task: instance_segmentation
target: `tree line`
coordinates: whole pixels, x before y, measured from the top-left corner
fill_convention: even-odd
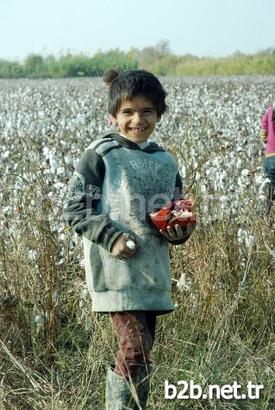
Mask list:
[[[198,57],[190,54],[180,55],[176,55],[171,52],[167,41],[163,41],[154,46],[144,48],[140,50],[133,48],[126,52],[116,49],[110,50],[105,52],[99,51],[90,57],[82,53],[76,54],[69,53],[58,57],[51,55],[44,57],[39,54],[29,54],[22,62],[0,59],[0,78],[58,78],[81,77],[95,77],[102,76],[105,71],[110,68],[114,68],[120,71],[131,69],[145,69],[150,71],[159,76],[181,76],[240,75],[275,75],[275,49],[270,48],[253,54],[245,54],[238,51],[231,55],[226,57],[215,58],[211,57]]]

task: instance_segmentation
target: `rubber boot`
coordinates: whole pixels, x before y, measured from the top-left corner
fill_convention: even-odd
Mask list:
[[[150,382],[149,380],[151,368],[148,364],[148,373],[144,367],[139,368],[136,374],[130,379],[115,373],[111,367],[107,369],[106,388],[106,410],[147,410],[146,404],[148,399]]]

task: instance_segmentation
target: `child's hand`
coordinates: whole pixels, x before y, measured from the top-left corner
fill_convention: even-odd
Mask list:
[[[129,234],[123,233],[117,238],[112,247],[111,252],[112,255],[120,259],[127,259],[134,255],[136,251],[137,247],[137,244],[135,239],[131,236]]]
[[[169,241],[183,240],[188,238],[191,234],[195,228],[195,224],[189,224],[185,226],[187,227],[181,227],[181,226],[177,224],[174,228],[169,226],[167,227],[167,231],[161,230],[158,231]]]

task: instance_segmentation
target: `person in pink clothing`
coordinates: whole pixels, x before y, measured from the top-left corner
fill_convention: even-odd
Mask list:
[[[266,143],[265,150],[264,168],[267,176],[270,180],[269,197],[269,209],[274,206],[275,202],[275,100],[272,105],[267,109],[262,119],[261,126],[261,136],[262,140]]]

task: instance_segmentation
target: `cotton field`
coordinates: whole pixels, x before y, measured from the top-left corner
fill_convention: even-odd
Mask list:
[[[169,110],[158,124],[153,139],[175,155],[182,176],[185,196],[194,198],[198,220],[197,229],[184,246],[170,248],[172,295],[176,308],[175,312],[160,319],[155,355],[156,372],[153,378],[153,392],[149,409],[177,409],[178,402],[163,400],[162,381],[167,380],[194,380],[202,385],[209,383],[230,383],[235,379],[244,385],[250,380],[265,385],[261,401],[249,401],[247,409],[272,408],[271,380],[275,380],[272,368],[272,335],[273,331],[272,306],[272,283],[274,276],[274,236],[266,213],[268,181],[262,169],[263,145],[259,138],[261,117],[271,101],[275,86],[275,77],[255,77],[161,78],[168,94]],[[81,241],[64,224],[62,213],[68,183],[78,158],[91,141],[108,132],[107,92],[100,78],[82,79],[0,81],[0,172],[1,180],[0,203],[0,354],[0,401],[6,409],[103,409],[104,367],[113,358],[116,347],[107,317],[99,317],[91,311],[91,302],[85,284]],[[216,409],[240,408],[238,402],[218,401],[209,407]],[[186,409],[204,409],[202,403],[186,403]]]
[[[240,226],[243,235],[253,213],[264,214],[268,181],[264,175],[262,167],[262,144],[258,138],[261,118],[265,109],[269,105],[275,84],[275,77],[219,77],[213,78],[161,79],[168,93],[169,112],[162,118],[153,138],[172,152],[177,157],[187,196],[191,194],[196,200],[201,224],[229,218]],[[2,182],[1,201],[2,212],[6,218],[17,210],[27,190],[31,191],[33,198],[28,203],[28,207],[43,218],[48,218],[63,239],[63,223],[60,217],[68,179],[78,158],[91,141],[108,131],[108,116],[106,108],[106,91],[100,78],[93,79],[28,81],[28,80],[1,81],[0,111],[1,161],[0,170]],[[45,214],[43,207],[46,200],[52,211]],[[43,185],[36,183],[43,180]]]

